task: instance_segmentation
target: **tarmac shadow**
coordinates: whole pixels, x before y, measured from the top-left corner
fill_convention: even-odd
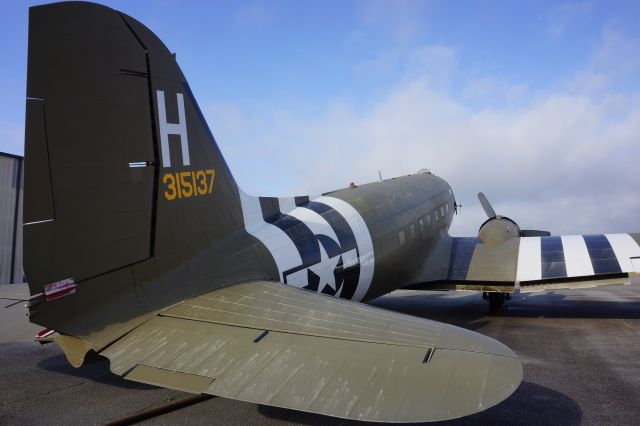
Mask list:
[[[478,329],[472,324],[482,318],[506,317],[533,318],[541,317],[548,318],[617,319],[640,319],[640,301],[636,298],[624,300],[592,300],[581,297],[576,293],[572,294],[570,289],[567,293],[551,291],[543,293],[524,293],[513,295],[510,301],[506,302],[506,312],[498,314],[489,314],[488,309],[488,304],[482,300],[480,293],[457,298],[445,297],[432,293],[401,296],[389,295],[372,300],[366,303],[385,309],[423,318],[447,323],[471,329]]]
[[[444,425],[457,426],[487,424],[519,425],[526,426],[533,424],[540,425],[555,425],[576,426],[581,424],[583,415],[580,407],[574,400],[559,392],[537,384],[524,381],[511,396],[501,403],[482,412],[455,420],[429,423],[424,423],[430,425]],[[261,414],[272,419],[309,425],[321,424],[326,425],[360,425],[387,424],[381,423],[362,422],[342,419],[316,414],[263,405],[259,405],[258,410]]]
[[[575,401],[566,395],[546,387],[534,383],[523,381],[517,390],[504,402],[477,414],[447,422],[437,422],[431,424],[438,425],[457,425],[455,426],[486,424],[529,425],[553,425],[576,426],[581,424],[583,415],[581,407]]]
[[[487,302],[483,301],[479,293],[457,298],[449,298],[439,294],[425,294],[415,293],[401,296],[388,295],[366,302],[369,304],[384,309],[409,315],[430,320],[442,322],[470,329],[476,329],[480,327],[472,325],[480,319],[486,318],[488,314]]]
[[[513,297],[506,316],[529,318],[535,317],[556,318],[609,319],[640,319],[640,303],[637,298],[622,300],[592,300],[575,297],[568,290],[567,293],[559,292],[549,292],[545,294],[521,294]]]
[[[38,367],[48,371],[90,380],[108,385],[126,389],[147,390],[158,389],[154,386],[126,380],[110,371],[108,359],[98,356],[89,363],[84,365],[79,368],[75,368],[69,363],[64,355],[60,354],[46,358],[37,363]]]

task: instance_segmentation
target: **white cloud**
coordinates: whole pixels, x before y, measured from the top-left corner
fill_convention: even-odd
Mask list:
[[[616,87],[622,87],[631,79],[637,82],[637,76],[640,71],[640,40],[628,37],[617,30],[613,22],[608,22],[603,29],[601,38],[597,46],[592,53],[585,68],[577,73],[569,83],[569,88],[575,91],[584,92],[601,92]]]
[[[425,28],[425,21],[429,7],[429,2],[425,0],[362,0],[357,3],[356,12],[357,17],[362,26],[369,31],[372,30],[385,37],[391,39],[396,42],[406,42],[411,40],[422,34]]]
[[[361,115],[337,106],[330,108],[324,117],[299,121],[289,115],[275,114],[262,123],[248,124],[243,133],[263,136],[246,145],[237,162],[264,163],[263,177],[268,181],[271,176],[285,174],[295,180],[282,179],[280,189],[289,194],[322,191],[347,185],[352,180],[360,183],[375,180],[379,168],[387,178],[427,166],[449,181],[461,200],[468,208],[476,204],[475,193],[484,190],[496,205],[498,211],[517,220],[525,227],[546,227],[555,232],[572,232],[621,231],[626,226],[640,228],[640,224],[635,224],[640,202],[637,192],[636,161],[640,154],[637,136],[640,132],[640,102],[625,100],[624,113],[606,101],[599,102],[584,96],[550,95],[517,110],[490,110],[470,111],[450,97],[432,92],[426,84],[416,81],[397,88],[377,107]],[[475,216],[469,221],[465,210],[456,229],[467,232],[476,229],[481,219]],[[235,137],[231,132],[222,145],[232,144]],[[240,184],[256,185],[239,175]],[[254,152],[249,159],[244,152]]]
[[[552,39],[556,39],[564,35],[568,28],[577,20],[588,13],[592,10],[592,4],[589,2],[570,2],[566,3],[561,3],[552,8],[549,15],[548,33]]]
[[[249,2],[240,4],[235,14],[235,21],[239,26],[252,28],[259,27],[263,27],[272,22],[275,16],[279,4],[274,0],[270,1],[254,0]]]
[[[488,100],[494,100],[502,103],[511,104],[515,104],[523,102],[527,100],[531,93],[528,84],[522,82],[516,83],[510,83],[504,79],[484,77],[470,79],[463,87],[460,95],[463,101],[469,101],[475,104],[486,104]]]
[[[453,48],[441,45],[428,45],[413,50],[407,55],[404,73],[406,78],[415,79],[425,78],[429,80],[429,85],[433,88],[448,89],[450,80],[456,72],[457,68],[457,62],[456,53]]]
[[[417,72],[388,91],[382,101],[361,112],[339,102],[327,106],[324,114],[315,117],[301,116],[294,110],[271,109],[256,118],[233,110],[232,118],[238,127],[224,126],[219,133],[222,149],[228,156],[239,183],[250,192],[277,195],[316,193],[347,186],[350,181],[361,183],[377,180],[378,169],[386,178],[427,167],[447,180],[465,207],[455,220],[452,232],[459,235],[474,235],[485,217],[474,194],[484,190],[500,213],[515,219],[524,228],[547,229],[555,233],[614,232],[640,230],[637,160],[640,156],[640,94],[577,92],[575,88],[558,87],[553,92],[533,94],[528,102],[518,102],[517,107],[510,106],[470,108],[465,102],[436,87],[428,72]],[[414,52],[418,56],[435,52],[439,68],[455,72],[455,52],[442,47],[427,48]],[[521,95],[530,91],[521,83],[509,84],[491,81],[491,90]]]

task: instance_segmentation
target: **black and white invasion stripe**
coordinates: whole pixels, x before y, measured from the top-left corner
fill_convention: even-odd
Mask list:
[[[373,267],[374,263],[373,246],[367,226],[355,208],[343,200],[331,196],[278,198],[272,197],[254,197],[241,192],[241,201],[246,231],[261,241],[270,252],[278,268],[281,282],[311,290],[354,300],[362,300],[366,294],[373,278]],[[336,285],[333,289],[317,282],[319,271],[335,275]]]
[[[580,277],[629,273],[640,273],[640,244],[629,234],[615,234],[577,235],[541,237],[524,237],[520,239],[517,274],[516,281],[535,281],[561,278]]]

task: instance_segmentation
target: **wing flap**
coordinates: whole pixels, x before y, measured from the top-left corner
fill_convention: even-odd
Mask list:
[[[204,392],[206,388],[210,385],[213,379],[207,376],[203,376],[172,370],[154,367],[142,364],[139,364],[125,376],[126,379],[156,386],[172,388],[186,392],[199,394]]]
[[[590,288],[611,285],[626,285],[630,284],[630,279],[628,274],[621,274],[614,276],[597,276],[579,277],[560,279],[562,278],[522,282],[520,284],[520,292],[525,293],[540,291],[567,289]]]
[[[353,419],[383,421],[420,421],[449,419],[479,411],[500,402],[513,392],[522,378],[522,366],[516,355],[503,345],[489,338],[458,328],[303,291],[279,284],[260,282],[244,284],[216,291],[173,307],[148,321],[104,350],[101,354],[110,359],[112,371],[129,379],[199,393],[204,393],[259,403]],[[198,308],[197,320],[191,311],[177,309],[181,305],[190,307],[206,305],[202,299],[217,301],[206,309]],[[349,334],[340,329],[348,326],[348,317],[359,321]],[[354,305],[350,313],[343,308],[348,304]],[[233,309],[233,316],[226,317],[222,314]],[[291,307],[276,304],[275,299]],[[306,301],[312,302],[306,310]],[[317,324],[323,324],[319,333]],[[189,315],[177,317],[184,312]]]

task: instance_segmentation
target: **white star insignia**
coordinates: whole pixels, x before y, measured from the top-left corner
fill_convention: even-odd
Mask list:
[[[329,285],[334,291],[337,291],[334,272],[340,259],[340,255],[330,258],[328,256],[322,244],[319,244],[320,248],[321,259],[319,263],[309,267],[308,269],[317,275],[320,279],[318,289],[321,292],[325,285]]]

